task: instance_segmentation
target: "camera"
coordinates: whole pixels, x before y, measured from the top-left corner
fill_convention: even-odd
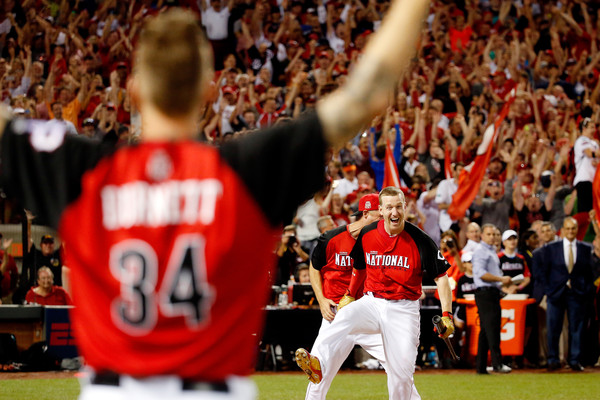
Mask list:
[[[288,238],[288,246],[291,246],[297,242],[297,239],[295,235],[290,235]]]
[[[444,244],[445,243],[447,247],[451,249],[455,247],[454,239],[448,238],[444,240]]]

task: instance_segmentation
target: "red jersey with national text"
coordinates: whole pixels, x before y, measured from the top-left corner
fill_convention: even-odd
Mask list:
[[[300,203],[321,187],[324,147],[320,125],[314,114],[299,121],[252,135],[218,149],[192,141],[141,143],[104,154],[100,144],[81,138],[44,131],[44,125],[13,123],[2,137],[2,170],[4,186],[23,199],[26,207],[47,218],[50,225],[59,227],[59,233],[69,249],[65,264],[71,268],[74,309],[72,316],[78,347],[87,364],[97,371],[107,370],[134,376],[173,375],[195,380],[220,381],[231,375],[247,375],[252,372],[264,317],[262,310],[268,298],[269,274],[272,270],[274,241],[282,223],[289,220]],[[41,175],[46,179],[57,177],[54,197],[32,179],[32,175]]]
[[[405,229],[399,234],[391,237],[385,230],[384,221],[382,220],[366,226],[361,232],[351,253],[355,263],[354,268],[367,270],[364,286],[364,291],[391,300],[398,300],[402,299],[417,300],[421,297],[422,292],[421,287],[425,275],[434,278],[444,275],[450,266],[441,254],[432,239],[421,230],[412,224],[405,222]]]
[[[350,253],[356,241],[348,231],[348,224],[326,232],[319,237],[311,258],[312,266],[321,272],[323,296],[338,303],[345,293],[351,280],[353,263]]]

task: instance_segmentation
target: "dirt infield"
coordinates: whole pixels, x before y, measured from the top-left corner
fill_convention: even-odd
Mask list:
[[[46,372],[0,372],[0,380],[19,379],[60,379],[73,378],[79,371],[48,371]]]

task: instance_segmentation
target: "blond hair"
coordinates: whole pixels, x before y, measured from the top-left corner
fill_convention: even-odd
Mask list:
[[[379,204],[383,204],[382,198],[385,196],[399,196],[404,204],[405,200],[405,199],[403,191],[397,187],[393,186],[389,186],[382,189],[379,194]]]
[[[175,8],[149,19],[141,33],[136,54],[136,67],[134,71],[142,76],[141,88],[142,94],[146,98],[162,112],[175,117],[187,115],[197,107],[201,101],[203,88],[212,73],[212,53],[194,15],[190,12]]]

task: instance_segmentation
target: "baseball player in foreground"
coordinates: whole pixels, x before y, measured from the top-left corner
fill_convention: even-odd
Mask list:
[[[319,342],[313,348],[313,355],[300,348],[296,354],[296,361],[315,384],[331,367],[335,368],[337,355],[346,346],[343,339],[349,335],[368,334],[381,334],[388,377],[389,399],[420,399],[413,380],[414,368],[419,341],[420,325],[419,301],[423,279],[426,275],[436,280],[443,314],[442,322],[446,328],[442,337],[447,338],[454,330],[451,311],[452,304],[451,291],[446,271],[450,266],[431,238],[415,226],[405,221],[405,199],[402,191],[395,187],[386,187],[379,193],[379,207],[383,220],[365,226],[360,233],[350,255],[354,261],[353,274],[347,294],[339,302],[340,309],[331,325],[320,334]],[[363,282],[365,296],[354,302]]]
[[[289,221],[300,203],[320,189],[323,183],[323,161],[327,146],[340,146],[383,109],[389,92],[412,56],[420,26],[430,1],[395,1],[382,25],[344,86],[318,104],[315,111],[296,121],[228,142],[218,149],[195,142],[197,122],[212,74],[210,49],[193,14],[175,8],[150,19],[138,37],[132,78],[128,86],[132,104],[141,114],[142,131],[139,144],[110,150],[82,136],[67,135],[63,126],[51,122],[10,119],[5,110],[0,120],[2,180],[3,189],[59,232],[69,249],[65,263],[71,267],[74,309],[72,318],[79,349],[90,369],[89,382],[82,387],[80,399],[254,399],[256,390],[248,375],[252,372],[263,320],[261,309],[267,302],[275,235],[285,221]]]
[[[318,347],[323,333],[328,329],[335,317],[338,302],[345,294],[351,279],[353,263],[350,253],[362,228],[370,223],[380,220],[378,194],[368,194],[360,198],[358,212],[353,215],[360,217],[356,222],[333,229],[321,235],[313,252],[310,269],[311,283],[320,306],[323,319],[319,334],[315,340],[314,347]],[[350,335],[342,339],[344,344],[328,363],[328,369],[318,384],[310,382],[308,386],[306,396],[307,400],[325,399],[329,388],[337,372],[356,343],[362,347],[385,366],[383,347],[381,335],[362,335]]]

